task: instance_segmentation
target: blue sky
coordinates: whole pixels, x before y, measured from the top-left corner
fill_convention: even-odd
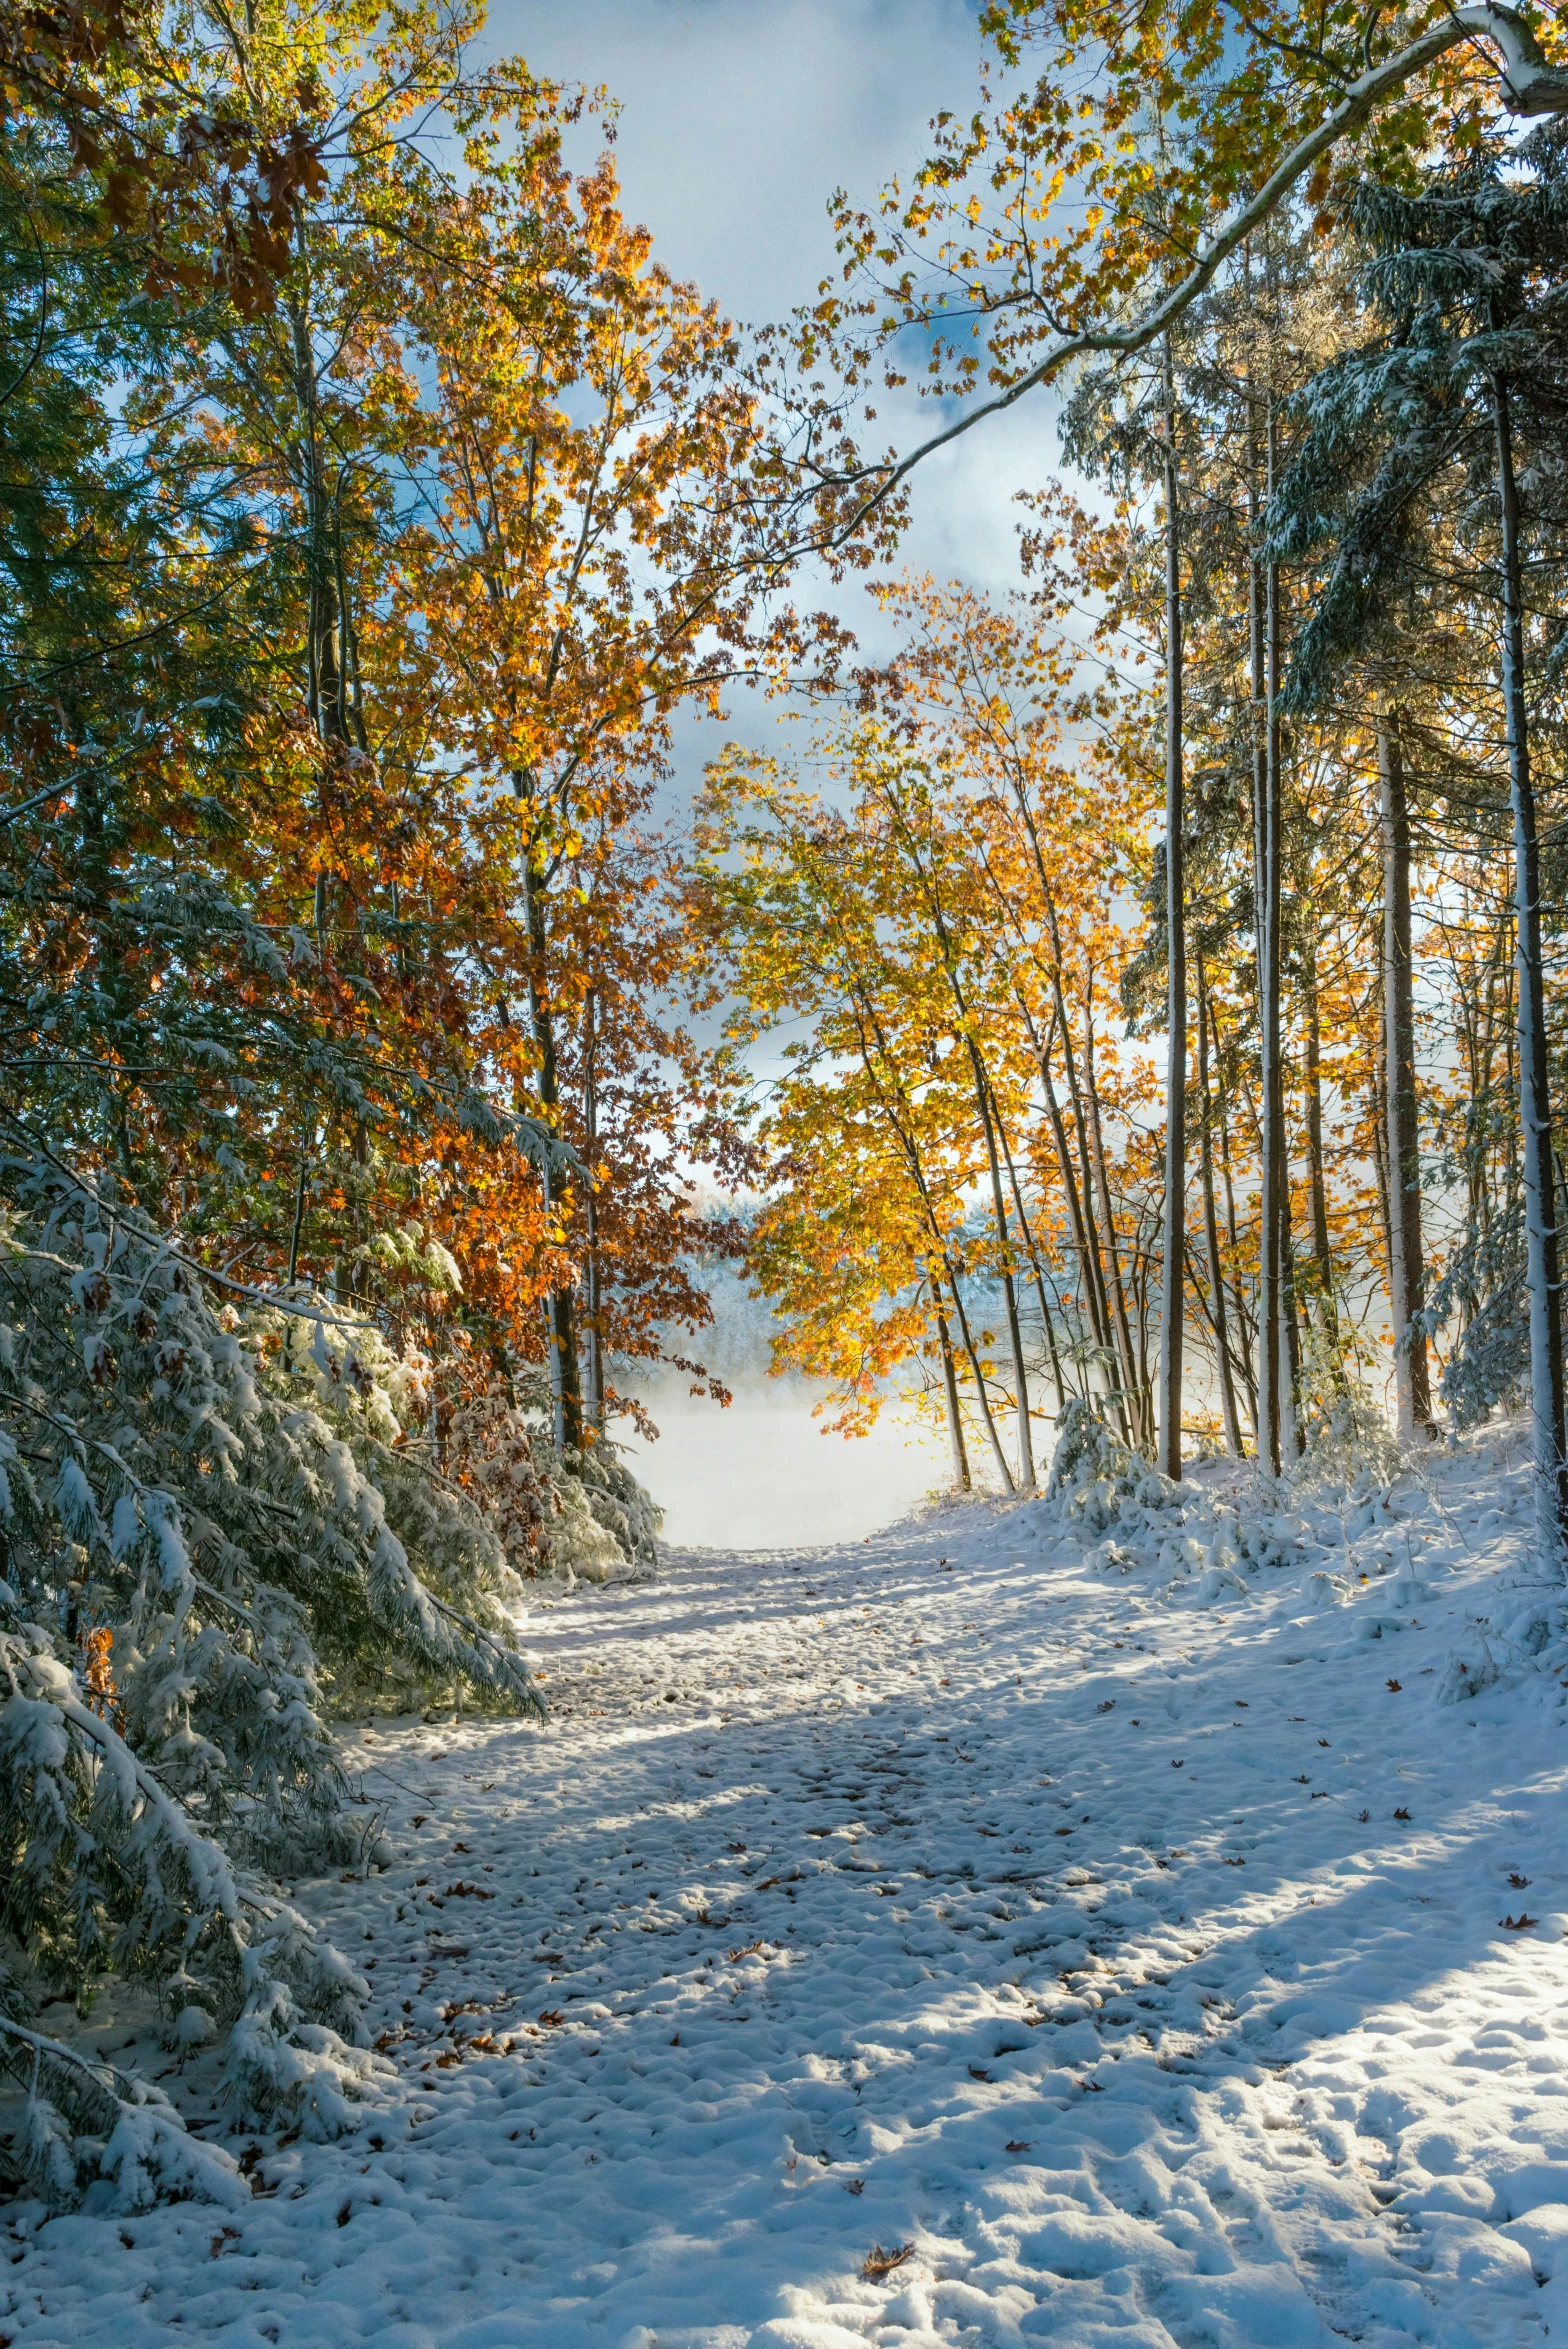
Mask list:
[[[545,75],[606,87],[621,105],[615,150],[627,212],[650,227],[661,259],[715,297],[730,315],[754,323],[783,316],[810,296],[835,259],[826,205],[836,186],[869,203],[890,174],[906,171],[925,154],[929,119],[942,106],[966,111],[977,99],[979,46],[971,0],[568,0],[492,0],[491,39]],[[984,425],[918,475],[906,566],[1001,589],[1016,580],[1014,491],[1040,482],[1058,462],[1053,405],[1041,398]],[[878,405],[902,445],[924,436],[934,421],[931,407],[910,396]],[[717,743],[713,728],[682,726],[682,793]],[[744,697],[732,704],[730,733],[776,740],[773,712],[746,707]],[[853,586],[839,602],[866,641],[875,641],[875,623],[862,589]],[[803,580],[801,601],[821,602],[821,592]]]

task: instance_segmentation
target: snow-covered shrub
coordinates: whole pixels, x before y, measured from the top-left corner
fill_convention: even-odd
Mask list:
[[[1501,1668],[1484,1636],[1477,1631],[1472,1634],[1467,1652],[1463,1657],[1456,1651],[1450,1651],[1436,1691],[1436,1702],[1441,1706],[1469,1701],[1497,1683],[1501,1676]]]
[[[452,1413],[447,1431],[446,1460],[448,1472],[483,1512],[499,1538],[509,1567],[520,1578],[533,1578],[552,1565],[552,1498],[535,1456],[536,1429],[530,1427],[526,1413],[497,1378],[484,1393],[466,1398]]]
[[[21,1206],[0,1229],[0,1948],[16,1990],[0,2020],[0,2057],[31,2098],[23,2157],[40,2188],[58,2201],[92,2175],[131,2179],[135,2196],[201,2184],[208,2170],[171,2146],[176,2121],[26,2028],[24,1990],[67,1992],[85,2007],[101,1974],[137,1975],[157,1991],[176,2047],[226,2033],[225,2088],[241,2116],[284,2113],[318,2133],[340,2127],[383,2068],[359,2046],[364,1983],[275,1892],[274,1874],[351,1857],[359,1847],[322,1714],[326,1690],[383,1686],[399,1670],[417,1687],[462,1684],[489,1701],[539,1709],[497,1600],[515,1585],[501,1542],[465,1494],[438,1476],[413,1425],[422,1407],[420,1381],[376,1333],[314,1309],[213,1308],[201,1277],[136,1209],[66,1179],[12,1171]]]
[[[1122,1440],[1090,1402],[1075,1396],[1068,1398],[1059,1419],[1057,1440],[1045,1493],[1046,1502],[1055,1504],[1067,1521],[1099,1534],[1130,1521],[1142,1527],[1180,1492]]]
[[[1314,1331],[1305,1350],[1309,1362],[1330,1360],[1330,1373],[1305,1383],[1298,1401],[1298,1425],[1304,1448],[1302,1457],[1290,1466],[1291,1479],[1299,1487],[1338,1488],[1374,1477],[1386,1480],[1398,1473],[1398,1449],[1383,1406],[1348,1347],[1329,1356]]]
[[[115,2208],[131,2214],[165,2200],[198,2199],[234,2208],[249,2201],[251,2188],[231,2156],[192,2137],[161,2090],[25,2027],[9,2011],[16,1995],[8,1987],[0,1996],[0,2065],[25,2096],[22,2127],[13,2141],[13,2155],[38,2198],[56,2209],[72,2207],[88,2184],[106,2183]]]
[[[565,1455],[562,1483],[575,1482],[582,1492],[595,1524],[613,1540],[625,1571],[646,1572],[657,1566],[661,1513],[651,1496],[629,1471],[613,1443],[603,1437],[581,1453]]]
[[[1461,1430],[1485,1420],[1495,1408],[1517,1400],[1524,1391],[1529,1371],[1529,1325],[1522,1204],[1516,1200],[1506,1204],[1485,1228],[1475,1224],[1451,1254],[1422,1311],[1422,1323],[1429,1335],[1455,1316],[1464,1324],[1451,1343],[1440,1381],[1440,1395],[1456,1427]]]
[[[514,1379],[514,1394],[498,1379],[485,1394],[466,1400],[450,1417],[445,1456],[448,1472],[484,1511],[500,1537],[509,1566],[520,1578],[552,1573],[600,1582],[650,1571],[657,1565],[658,1508],[619,1458],[613,1442],[603,1437],[581,1451],[557,1449],[548,1431],[548,1396],[540,1378]]]
[[[1089,1403],[1070,1397],[1058,1422],[1059,1438],[1044,1498],[1063,1520],[1089,1538],[1115,1532],[1115,1541],[1102,1540],[1091,1555],[1094,1562],[1124,1572],[1140,1562],[1191,1586],[1202,1603],[1211,1604],[1247,1589],[1237,1570],[1294,1563],[1306,1534],[1305,1524],[1279,1514],[1280,1491],[1274,1482],[1246,1477],[1234,1499],[1164,1477],[1124,1442]]]

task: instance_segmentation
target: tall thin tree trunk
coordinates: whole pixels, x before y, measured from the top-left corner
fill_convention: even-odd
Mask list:
[[[1064,1409],[1067,1392],[1052,1314],[1046,1292],[1043,1263],[1027,1213],[1014,1159],[1000,1107],[993,1090],[991,1097],[993,1119],[1008,1179],[1008,1186],[1042,1316],[1042,1321],[1057,1399],[1058,1415]]]
[[[1321,1030],[1317,978],[1316,953],[1313,947],[1305,976],[1305,1062],[1306,1134],[1309,1172],[1313,1278],[1317,1318],[1331,1348],[1337,1339],[1338,1323],[1331,1244],[1328,1224],[1322,1117]]]
[[[1208,1015],[1204,965],[1200,948],[1197,960],[1197,1072],[1200,1108],[1200,1164],[1209,1293],[1209,1316],[1215,1339],[1216,1362],[1227,1447],[1233,1456],[1241,1458],[1243,1449],[1231,1370],[1227,1308],[1215,1195],[1208,1051]]]
[[[1181,1478],[1184,1275],[1186,1236],[1186,1119],[1187,1005],[1183,858],[1184,786],[1183,737],[1183,668],[1179,493],[1174,382],[1169,334],[1164,338],[1163,375],[1165,418],[1166,577],[1165,826],[1167,959],[1168,967],[1165,1185],[1162,1290],[1159,1337],[1157,1466],[1170,1479]]]
[[[1084,1306],[1096,1350],[1101,1357],[1102,1377],[1108,1376],[1106,1366],[1113,1357],[1103,1295],[1097,1280],[1098,1265],[1091,1237],[1093,1224],[1087,1223],[1065,1126],[1050,1069],[1049,1039],[1042,1045],[1031,1017],[1028,1024],[1041,1080],[1073,1236],[1073,1245],[1079,1264]],[[1124,1439],[1128,1434],[1128,1421],[1119,1395],[1113,1405]]]
[[[302,1232],[311,1148],[302,1140],[293,1212],[288,1260],[287,1283],[291,1289],[296,1279]]]
[[[1089,1121],[1078,1074],[1061,977],[1054,907],[1050,915],[1056,962],[1051,975],[1056,1023],[1062,1039],[1065,1071],[1077,1137],[1079,1183],[1074,1193],[1081,1207],[1081,1234],[1086,1253],[1090,1297],[1097,1326],[1097,1342],[1108,1365],[1117,1364],[1117,1413],[1124,1435],[1136,1443],[1136,1401],[1119,1360],[1105,1269],[1100,1250],[1091,1166]],[[1049,1075],[1048,1058],[1041,1058],[1049,1107],[1054,1114],[1056,1106]],[[1060,1151],[1065,1151],[1059,1116],[1054,1127]]]
[[[992,1452],[1005,1492],[1010,1494],[1016,1489],[1013,1475],[1001,1443],[985,1382],[984,1371],[972,1333],[962,1296],[958,1273],[944,1244],[943,1259],[965,1352],[975,1381],[977,1400]]]
[[[966,1037],[986,1149],[995,1224],[1000,1255],[1002,1285],[1014,1374],[1017,1420],[1017,1483],[1027,1490],[1035,1483],[1028,1385],[1012,1262],[1012,1253],[987,1076],[974,1040]]]
[[[1390,1284],[1392,1288],[1394,1251],[1390,1199],[1389,1172],[1387,1157],[1387,1125],[1386,1094],[1381,1066],[1371,1075],[1370,1098],[1372,1152],[1378,1197],[1378,1207]]]
[[[1251,652],[1254,711],[1254,872],[1261,1062],[1260,1294],[1258,1359],[1259,1425],[1258,1458],[1265,1470],[1278,1475],[1281,1463],[1283,1104],[1280,1059],[1280,837],[1281,766],[1278,703],[1280,646],[1278,565],[1253,563],[1251,604]],[[1267,495],[1273,497],[1276,431],[1271,404],[1267,420]]]
[[[903,1093],[895,1079],[891,1101],[877,1061],[890,1069],[894,1064],[874,1005],[861,997],[854,1002],[861,1057],[867,1076],[882,1098],[920,1203],[921,1217],[931,1244],[940,1256],[965,1351],[975,1380],[978,1404],[1005,1492],[1011,1493],[1015,1488],[990,1407],[983,1371],[965,1309],[958,1274],[939,1221]]]
[[[560,1102],[558,1062],[547,990],[548,935],[543,893],[538,884],[531,844],[520,861],[525,923],[529,944],[528,1001],[532,1035],[539,1057],[537,1092],[546,1125],[558,1131]],[[581,1450],[583,1435],[582,1399],[573,1296],[569,1288],[552,1289],[544,1303],[555,1440],[560,1447]],[[541,1177],[547,1215],[556,1207],[554,1179],[547,1167]],[[521,779],[513,787],[523,796]]]
[[[937,1328],[945,1411],[953,1462],[954,1481],[958,1491],[972,1491],[972,1479],[961,1415],[951,1336],[943,1304],[943,1290],[940,1276],[935,1267],[928,1265],[927,1276]]]
[[[585,1003],[584,1090],[585,1153],[589,1176],[584,1186],[587,1266],[586,1365],[585,1411],[589,1424],[602,1434],[605,1423],[605,1385],[602,1317],[602,1267],[594,1171],[597,1137],[597,989],[589,987]]]
[[[1387,1120],[1386,1149],[1389,1172],[1390,1274],[1398,1437],[1403,1444],[1431,1431],[1426,1338],[1415,1322],[1424,1297],[1418,1111],[1416,1084],[1408,807],[1397,711],[1389,711],[1379,723],[1377,734],[1383,873],[1384,1094]]]
[[[1299,1457],[1306,1447],[1301,1412],[1301,1337],[1298,1310],[1298,1285],[1289,1192],[1286,1188],[1281,1236],[1283,1361],[1281,1367],[1282,1441],[1290,1456]]]
[[[1086,1013],[1083,1080],[1089,1119],[1089,1138],[1093,1170],[1106,1232],[1109,1299],[1134,1439],[1141,1450],[1149,1450],[1148,1397],[1145,1381],[1141,1378],[1128,1314],[1112,1200],[1109,1185],[1094,1069],[1092,1015]]]
[[[1233,1256],[1240,1244],[1229,1138],[1229,1123],[1224,1072],[1224,1055],[1219,1028],[1217,1010],[1211,995],[1209,1002],[1209,1016],[1215,1061],[1219,1074],[1218,1092],[1220,1165],[1224,1188],[1227,1233]],[[1232,1358],[1233,1376],[1239,1380],[1244,1393],[1255,1446],[1260,1419],[1255,1376],[1255,1333],[1242,1287],[1238,1281],[1233,1291],[1238,1327],[1237,1348]]]
[[[1568,1449],[1565,1445],[1560,1243],[1555,1194],[1540,901],[1540,860],[1529,752],[1518,493],[1513,460],[1509,392],[1501,375],[1493,385],[1503,571],[1502,679],[1514,837],[1520,1129],[1525,1197],[1533,1444],[1538,1532],[1543,1552],[1562,1572],[1568,1550]]]

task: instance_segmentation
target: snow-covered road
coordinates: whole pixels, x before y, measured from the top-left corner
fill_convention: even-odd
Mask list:
[[[350,1750],[397,1853],[382,1874],[307,1888],[305,1900],[376,1984],[378,2030],[404,2087],[337,2146],[245,2138],[260,2193],[239,2215],[188,2207],[121,2221],[13,2208],[0,2334],[34,2349],[142,2349],[183,2339],[417,2349],[916,2349],[1048,2339],[1058,2349],[1304,2349],[1312,2343],[1568,2344],[1568,1714],[1543,1673],[1446,1706],[1434,1694],[1506,1575],[1527,1577],[1519,1467],[1486,1443],[1411,1485],[1347,1548],[1326,1512],[1310,1528],[1326,1542],[1206,1607],[1191,1582],[1101,1566],[1038,1505],[953,1507],[854,1547],[796,1555],[676,1555],[657,1583],[546,1601],[528,1630],[556,1709],[551,1724],[376,1725]],[[1352,1594],[1336,1606],[1309,1576],[1331,1566]]]

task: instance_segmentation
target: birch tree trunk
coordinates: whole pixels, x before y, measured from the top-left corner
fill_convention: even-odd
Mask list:
[[[1180,1480],[1183,1382],[1183,1311],[1186,1240],[1186,1108],[1187,1002],[1183,854],[1184,788],[1183,739],[1183,668],[1179,488],[1175,434],[1176,416],[1170,337],[1165,337],[1163,357],[1166,525],[1165,564],[1166,689],[1165,694],[1165,839],[1167,956],[1168,971],[1165,1183],[1162,1286],[1157,1387],[1157,1466],[1167,1477]]]
[[[1568,1563],[1568,1457],[1565,1453],[1560,1251],[1555,1192],[1540,907],[1540,863],[1525,700],[1524,628],[1518,498],[1512,450],[1510,403],[1506,381],[1499,375],[1493,385],[1501,538],[1503,601],[1501,667],[1514,839],[1520,1134],[1525,1201],[1530,1351],[1530,1393],[1538,1536],[1544,1556],[1562,1572]]]
[[[1390,1287],[1398,1435],[1401,1444],[1430,1433],[1431,1417],[1426,1338],[1414,1321],[1423,1301],[1424,1272],[1422,1242],[1418,1107],[1416,1089],[1408,806],[1397,712],[1390,711],[1380,722],[1377,735],[1383,874],[1383,1084],[1388,1175]]]

